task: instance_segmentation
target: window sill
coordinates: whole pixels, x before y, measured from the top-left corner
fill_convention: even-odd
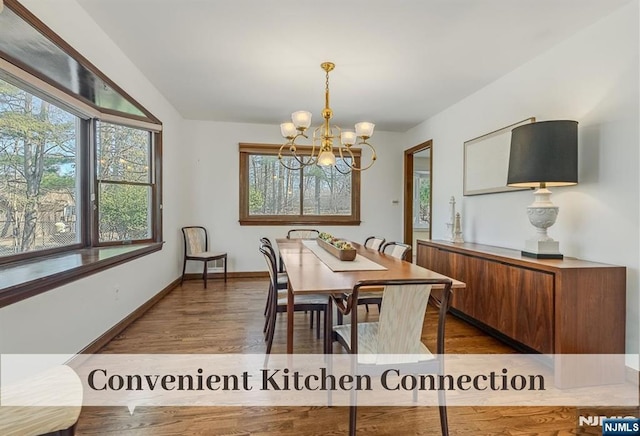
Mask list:
[[[130,245],[80,249],[50,256],[3,265],[0,269],[0,308],[39,294],[79,279],[162,249],[162,243],[152,243],[148,244],[134,244]]]
[[[353,226],[357,226],[361,224],[361,220],[348,217],[343,218],[339,217],[322,218],[311,216],[305,217],[277,218],[263,217],[243,218],[239,220],[240,225],[245,226],[245,225],[266,226],[299,225],[330,225]]]

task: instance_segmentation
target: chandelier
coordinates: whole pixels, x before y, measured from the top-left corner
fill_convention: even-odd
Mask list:
[[[335,68],[335,64],[330,62],[323,62],[320,67],[326,72],[325,93],[325,106],[322,112],[324,123],[313,130],[311,152],[298,152],[296,141],[302,137],[308,139],[306,132],[310,126],[312,114],[307,111],[296,111],[291,115],[292,122],[285,122],[280,125],[282,136],[287,140],[279,149],[278,158],[281,164],[288,169],[295,170],[311,165],[334,166],[336,170],[344,174],[353,170],[360,171],[370,168],[377,158],[375,149],[367,140],[372,136],[375,124],[368,122],[360,122],[355,125],[355,131],[342,130],[337,126],[330,124],[333,112],[329,105],[329,72]],[[371,159],[367,166],[357,166],[352,146],[361,146],[366,145],[372,150]],[[334,151],[334,141],[339,139],[339,143],[336,147],[340,158],[337,164],[336,155]],[[289,157],[294,158],[283,160],[283,157]]]

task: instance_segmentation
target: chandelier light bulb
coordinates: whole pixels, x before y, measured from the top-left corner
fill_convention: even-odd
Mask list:
[[[291,122],[285,122],[287,123],[282,123],[280,124],[281,132],[282,136],[286,138],[290,139],[296,136],[297,132],[295,125]]]
[[[355,125],[356,136],[361,137],[370,138],[373,134],[374,129],[375,125],[374,123],[366,122],[360,122],[356,124]]]
[[[310,127],[312,114],[307,111],[297,111],[293,113],[291,117],[296,129],[302,129],[304,130]]]
[[[318,159],[318,165],[325,166],[332,166],[336,164],[336,159],[334,154],[330,151],[324,151],[319,154]]]
[[[341,143],[346,146],[349,146],[355,144],[356,140],[356,133],[353,131],[345,131],[347,130],[341,132]]]

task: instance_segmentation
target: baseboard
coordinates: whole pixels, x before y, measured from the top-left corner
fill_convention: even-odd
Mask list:
[[[178,278],[165,287],[162,291],[155,295],[134,311],[96,339],[79,352],[78,354],[96,354],[107,344],[131,324],[143,315],[153,306],[180,284],[180,278]]]
[[[228,272],[227,274],[228,278],[238,279],[253,278],[268,278],[269,276],[268,271],[241,271],[239,272]],[[186,273],[185,276],[185,280],[202,280],[202,273]],[[224,279],[224,273],[220,272],[214,273],[208,273],[208,279]]]

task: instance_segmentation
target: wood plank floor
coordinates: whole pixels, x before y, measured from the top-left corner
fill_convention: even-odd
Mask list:
[[[210,280],[208,290],[203,289],[202,281],[187,281],[175,289],[104,348],[101,353],[262,353],[266,349],[262,333],[264,303],[266,296],[267,280],[231,280],[225,284],[218,280]],[[348,407],[302,407],[138,407],[132,416],[125,407],[83,407],[76,434],[87,435],[345,435],[348,429]],[[451,435],[560,435],[577,434],[577,409],[568,407],[449,407],[449,423]],[[440,435],[437,407],[359,407],[358,412],[358,434],[363,435]],[[447,353],[513,353],[513,350],[452,316],[447,325]],[[309,328],[309,316],[299,312],[296,316],[296,352],[320,353],[323,347]],[[273,349],[273,353],[284,353],[286,349],[286,314],[278,319]],[[430,309],[425,322],[425,333],[436,322],[435,311]],[[435,334],[424,333],[423,341],[434,349]],[[377,307],[372,307],[369,316],[374,320],[377,316]],[[335,344],[335,352],[340,352],[339,344]]]

